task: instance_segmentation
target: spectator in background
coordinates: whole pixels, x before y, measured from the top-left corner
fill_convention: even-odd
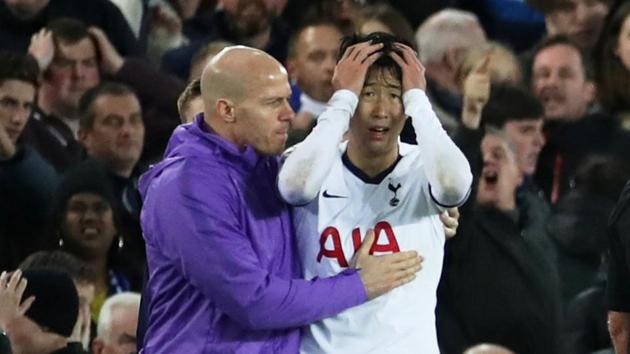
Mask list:
[[[0,324],[6,331],[13,350],[16,354],[23,353],[52,354],[82,354],[86,352],[81,349],[81,343],[73,341],[73,332],[77,330],[79,324],[77,320],[79,307],[77,292],[70,278],[66,273],[48,270],[33,270],[22,272],[18,270],[9,275],[4,271],[0,276],[0,300],[2,304],[0,312]]]
[[[79,134],[81,143],[85,146],[89,159],[78,166],[79,170],[84,168],[88,171],[101,169],[104,175],[98,180],[102,183],[111,184],[113,199],[106,198],[110,207],[117,207],[121,208],[116,230],[120,234],[130,253],[130,261],[135,261],[138,269],[144,264],[145,254],[139,226],[140,203],[136,188],[136,180],[139,172],[136,167],[140,157],[144,140],[145,129],[142,119],[142,111],[135,93],[128,87],[122,84],[108,82],[104,82],[86,93],[82,98],[80,105],[81,125]]]
[[[490,98],[482,113],[482,120],[484,124],[500,130],[506,137],[515,150],[517,163],[525,181],[519,186],[524,190],[535,190],[532,179],[536,171],[539,155],[545,143],[545,138],[543,134],[544,111],[540,102],[527,91],[514,86],[503,84],[494,84],[491,90]]]
[[[458,354],[473,344],[485,342],[500,344],[518,353],[558,353],[560,321],[559,280],[555,263],[550,258],[544,246],[548,241],[544,228],[544,220],[536,209],[524,199],[517,198],[517,190],[522,181],[516,153],[503,133],[488,127],[481,143],[483,163],[481,171],[474,172],[477,193],[475,202],[466,204],[461,210],[460,228],[457,236],[446,243],[444,271],[438,293],[437,323],[441,348],[445,354]],[[467,155],[472,157],[471,166],[477,168],[478,152],[467,151]]]
[[[577,45],[567,37],[560,36],[547,38],[534,51],[532,66],[531,88],[533,93],[543,104],[545,108],[545,119],[550,120],[578,120],[584,118],[595,97],[595,88],[592,78],[592,72],[589,61]]]
[[[426,68],[428,82],[427,93],[438,116],[446,130],[452,130],[458,126],[462,108],[462,100],[460,87],[456,79],[456,73],[466,52],[471,48],[478,46],[486,42],[485,34],[475,15],[471,13],[452,9],[445,9],[429,17],[418,29],[416,33],[416,41],[420,57]]]
[[[94,297],[90,307],[92,318],[97,321],[100,308],[108,296],[132,289],[139,289],[140,272],[133,273],[132,262],[127,257],[120,219],[118,204],[106,172],[96,164],[85,163],[69,171],[61,182],[55,197],[55,205],[51,219],[51,229],[63,250],[84,262],[92,277],[94,288]]]
[[[182,123],[189,123],[193,121],[195,116],[199,113],[203,111],[203,101],[201,97],[201,88],[200,79],[193,79],[188,85],[182,93],[179,98],[177,103],[180,116]]]
[[[189,40],[183,32],[183,25],[184,19],[173,5],[176,2],[168,0],[157,0],[152,2],[147,8],[145,17],[147,18],[145,29],[147,40],[147,57],[151,64],[159,67],[163,54],[170,50],[189,44]],[[194,7],[199,5],[199,1],[186,1]]]
[[[355,24],[360,15],[361,10],[371,1],[368,0],[320,0],[316,1],[309,1],[305,12],[303,7],[300,12],[302,16],[302,23],[312,21],[315,19],[327,19],[336,24],[338,28],[342,31],[343,35],[351,35],[356,32]]]
[[[546,353],[542,349],[552,344],[559,331],[560,320],[556,312],[560,310],[556,252],[545,228],[551,210],[531,185],[531,176],[535,171],[537,158],[544,141],[542,134],[543,106],[527,91],[505,83],[493,83],[490,90],[491,56],[487,55],[479,59],[464,81],[463,90],[466,111],[462,117],[462,126],[455,135],[455,139],[471,161],[471,166],[478,169],[482,165],[481,173],[474,173],[478,178],[477,203],[463,206],[460,237],[466,237],[467,241],[448,241],[447,246],[447,261],[441,290],[438,323],[441,329],[442,346],[446,353],[460,353],[463,348],[474,343],[485,341],[500,343],[518,352]],[[457,298],[461,291],[471,292],[459,280],[485,283],[492,280],[484,279],[485,269],[505,269],[491,286],[475,286],[479,293],[471,294],[470,298],[489,299],[487,303],[460,304]],[[526,347],[528,339],[539,335],[531,330],[537,320],[535,313],[538,304],[545,302],[548,294],[553,294],[543,316],[551,315],[552,322],[544,325],[557,333],[530,344],[537,347]],[[538,284],[538,290],[526,294],[527,304],[518,299],[503,298],[516,283],[518,288]],[[527,318],[522,317],[526,328],[508,329],[503,327],[521,316],[517,306],[528,307]],[[477,259],[469,256],[467,250],[490,253]],[[521,267],[537,267],[524,271],[533,276],[523,277],[517,270]],[[493,309],[493,302],[506,304],[504,311]],[[480,122],[488,132],[482,141]],[[464,274],[470,269],[474,276],[469,281]],[[483,166],[479,160],[478,151],[482,145]],[[510,166],[516,164],[517,172]],[[549,277],[542,280],[542,274]]]
[[[587,156],[580,161],[574,179],[574,185],[556,204],[547,226],[547,230],[554,241],[558,250],[560,274],[563,280],[562,285],[563,302],[567,306],[581,292],[605,279],[602,275],[602,268],[605,264],[607,245],[606,228],[610,214],[625,183],[630,177],[630,166],[627,162],[615,155],[594,153]]]
[[[128,292],[124,292],[109,297],[102,306],[99,317],[97,329],[97,336],[92,343],[92,352],[95,354],[100,354],[133,353],[137,352],[136,343],[136,332],[138,321],[138,317],[140,302],[140,294]]]
[[[181,78],[186,78],[190,76],[190,62],[195,53],[207,42],[220,39],[241,45],[245,45],[263,50],[271,55],[281,62],[285,62],[287,54],[287,44],[290,32],[277,14],[282,12],[286,2],[278,2],[267,0],[223,0],[211,16],[203,22],[197,22],[197,28],[193,30],[189,28],[188,36],[192,42],[188,45],[167,52],[162,58],[162,67],[166,72],[171,73]]]
[[[373,32],[382,32],[391,34],[410,44],[414,50],[418,50],[414,39],[414,32],[412,27],[408,20],[404,17],[402,13],[387,3],[377,3],[379,4],[369,5],[362,8],[357,19],[355,21],[355,31],[363,35],[367,35]]]
[[[551,37],[559,35],[565,35],[589,56],[594,48],[602,30],[607,13],[608,13],[611,0],[527,0],[532,6],[542,11],[545,17],[547,35]]]
[[[513,84],[493,80],[492,76],[498,77],[492,66],[494,57],[492,52],[486,52],[485,56],[479,59],[472,70],[464,80],[463,86],[465,111],[462,116],[462,126],[455,135],[460,144],[465,146],[471,160],[475,161],[474,155],[481,143],[480,124],[496,130],[505,137],[514,151],[522,179],[518,187],[516,198],[520,207],[526,208],[530,220],[537,220],[530,227],[530,232],[539,236],[532,238],[538,242],[549,260],[555,264],[557,256],[552,243],[548,240],[545,228],[550,212],[549,206],[533,179],[541,150],[545,144],[545,138],[543,134],[544,112],[542,105],[531,93]],[[493,176],[488,184],[496,181]]]
[[[589,353],[612,346],[606,325],[607,308],[605,292],[607,276],[605,270],[609,262],[609,241],[619,248],[618,240],[614,242],[607,227],[612,211],[625,183],[630,177],[630,166],[608,156],[590,156],[583,162],[576,177],[576,186],[554,207],[554,213],[547,227],[558,246],[563,295],[567,307],[566,332],[565,340],[567,344],[566,351],[572,353]]]
[[[623,129],[630,130],[630,13],[630,2],[621,2],[619,7],[610,14],[607,24],[603,32],[595,56],[596,62],[595,79],[597,83],[598,99],[604,110],[614,115],[621,120]]]
[[[35,251],[40,245],[46,217],[54,189],[57,182],[57,173],[37,152],[23,144],[22,134],[33,108],[37,95],[39,70],[36,61],[27,55],[2,51],[0,55],[0,196],[0,258],[0,270],[14,269],[27,255]]]
[[[145,113],[143,117],[152,136],[145,148],[142,160],[149,162],[160,158],[172,131],[179,121],[176,106],[177,97],[184,88],[184,83],[154,69],[143,59],[123,57],[111,43],[103,31],[97,28],[86,28],[84,24],[78,21],[69,19],[61,19],[52,25],[52,35],[44,32],[34,37],[30,52],[39,60],[40,68],[44,68],[45,83],[42,95],[48,97],[40,99],[44,112],[48,106],[53,113],[36,115],[29,133],[27,143],[33,146],[60,171],[65,171],[83,159],[83,149],[77,141],[79,125],[78,108],[79,98],[88,90],[101,82],[100,73],[133,87],[139,94]],[[66,58],[63,50],[57,50],[62,46],[54,43],[74,43],[73,58]],[[80,43],[82,50],[75,49]]]
[[[79,132],[79,139],[86,149],[88,156],[102,163],[112,173],[122,178],[130,178],[139,160],[144,140],[145,132],[144,124],[142,120],[142,111],[138,98],[130,88],[122,84],[110,82],[104,82],[87,92],[82,98],[79,107],[81,117]]]
[[[548,199],[553,205],[575,185],[575,175],[580,165],[588,155],[596,153],[614,155],[625,159],[629,137],[620,128],[619,122],[611,116],[597,112],[590,112],[589,108],[595,97],[595,88],[588,63],[577,46],[566,37],[560,36],[547,38],[535,49],[532,68],[531,88],[534,95],[541,101],[545,108],[545,131],[547,138],[547,143],[541,154],[535,178],[537,185],[541,187]]]
[[[0,4],[0,48],[20,51],[24,51],[28,48],[31,37],[54,20],[63,17],[77,19],[91,26],[96,26],[104,29],[112,39],[117,49],[124,55],[139,55],[143,53],[125,19],[116,6],[107,0],[2,0]]]
[[[460,145],[465,146],[464,150],[471,151],[477,151],[483,135],[479,129],[481,123],[482,111],[490,99],[491,85],[515,86],[519,83],[512,81],[521,76],[518,64],[512,52],[495,43],[489,42],[487,44],[468,51],[457,71],[457,81],[460,86],[463,95],[462,104],[461,125],[454,133]],[[528,111],[531,112],[531,100],[515,89],[518,97],[524,98],[526,102],[525,107],[529,106]],[[524,118],[523,113],[519,111],[516,116]],[[508,109],[503,113],[513,113],[516,111]],[[505,117],[506,121],[513,118]],[[494,102],[498,103],[495,98]]]
[[[56,168],[58,172],[62,172],[75,165],[83,159],[83,150],[77,139],[78,125],[78,101],[85,92],[99,83],[101,78],[98,62],[96,44],[83,23],[75,19],[61,18],[49,24],[47,28],[35,34],[29,52],[37,59],[43,74],[42,84],[38,96],[37,109],[34,113],[29,127],[27,143],[32,146]]]
[[[78,324],[73,334],[73,339],[82,344],[84,349],[88,351],[92,333],[92,328],[93,323],[90,312],[91,305],[94,300],[94,277],[87,264],[69,253],[58,250],[53,251],[39,251],[30,255],[19,265],[19,269],[26,271],[31,270],[46,270],[62,272],[67,274],[72,278],[78,294],[79,300],[79,311]],[[55,248],[59,246],[55,243]]]
[[[332,81],[333,71],[337,61],[339,44],[342,37],[342,33],[335,23],[325,20],[321,20],[305,24],[295,31],[289,43],[287,67],[292,82],[294,82],[292,96],[298,96],[299,104],[294,108],[297,113],[291,124],[291,136],[289,145],[302,140],[311,130],[316,118],[325,110],[327,103],[333,92]]]
[[[90,28],[90,34],[95,38],[101,58],[100,68],[115,81],[122,83],[133,89],[137,94],[141,104],[143,113],[142,119],[151,138],[145,142],[141,160],[142,166],[145,167],[161,158],[169,138],[173,130],[179,122],[176,102],[179,95],[185,86],[184,82],[173,76],[167,75],[149,65],[145,59],[124,57],[118,53],[104,32],[97,28]]]

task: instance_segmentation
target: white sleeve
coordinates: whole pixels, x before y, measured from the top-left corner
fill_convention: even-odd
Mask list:
[[[278,187],[281,195],[286,202],[292,205],[304,205],[316,198],[321,187],[331,168],[339,155],[339,145],[344,134],[348,129],[350,119],[353,115],[358,103],[358,96],[349,90],[339,90],[334,93],[329,102],[327,109],[319,116],[317,125],[304,141],[295,146],[284,162],[278,177]]]
[[[412,118],[412,122],[422,154],[424,162],[424,170],[429,182],[429,190],[432,198],[436,204],[445,207],[459,206],[465,202],[470,192],[472,181],[470,166],[465,156],[450,138],[442,126],[432,108],[428,98],[423,90],[417,89],[412,89],[404,92],[403,99],[406,114]]]

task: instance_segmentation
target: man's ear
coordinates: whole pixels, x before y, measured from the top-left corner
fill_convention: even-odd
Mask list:
[[[215,107],[217,113],[225,123],[235,123],[236,121],[235,106],[231,100],[221,98],[216,100]]]

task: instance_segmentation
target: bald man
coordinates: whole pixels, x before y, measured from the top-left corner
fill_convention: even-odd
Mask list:
[[[303,281],[295,255],[294,234],[288,207],[279,197],[276,182],[279,166],[277,155],[283,150],[293,113],[288,102],[290,91],[286,70],[265,52],[245,47],[229,47],[218,54],[203,71],[201,85],[204,113],[197,116],[192,124],[180,126],[172,136],[165,159],[141,177],[140,188],[144,201],[141,221],[146,242],[149,273],[147,291],[149,302],[148,326],[144,341],[144,353],[298,353],[300,334],[299,327],[338,313],[412,280],[420,267],[420,260],[415,251],[380,257],[370,256],[368,247],[361,248],[347,270],[333,277]]]

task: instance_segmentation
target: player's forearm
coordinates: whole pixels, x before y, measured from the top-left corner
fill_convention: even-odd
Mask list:
[[[412,124],[416,133],[418,143],[423,155],[425,172],[431,186],[431,193],[438,203],[442,205],[453,206],[462,204],[467,196],[472,182],[472,176],[469,163],[464,155],[446,133],[434,112],[424,91],[416,89],[405,91],[404,98],[405,113],[412,117]]]
[[[289,204],[298,205],[307,203],[314,199],[339,154],[338,146],[344,134],[348,129],[350,119],[354,113],[358,102],[357,96],[349,90],[340,90],[335,93],[329,102],[329,107],[319,116],[317,125],[305,140],[294,147],[288,156],[279,174],[278,183],[279,190],[282,196]]]

